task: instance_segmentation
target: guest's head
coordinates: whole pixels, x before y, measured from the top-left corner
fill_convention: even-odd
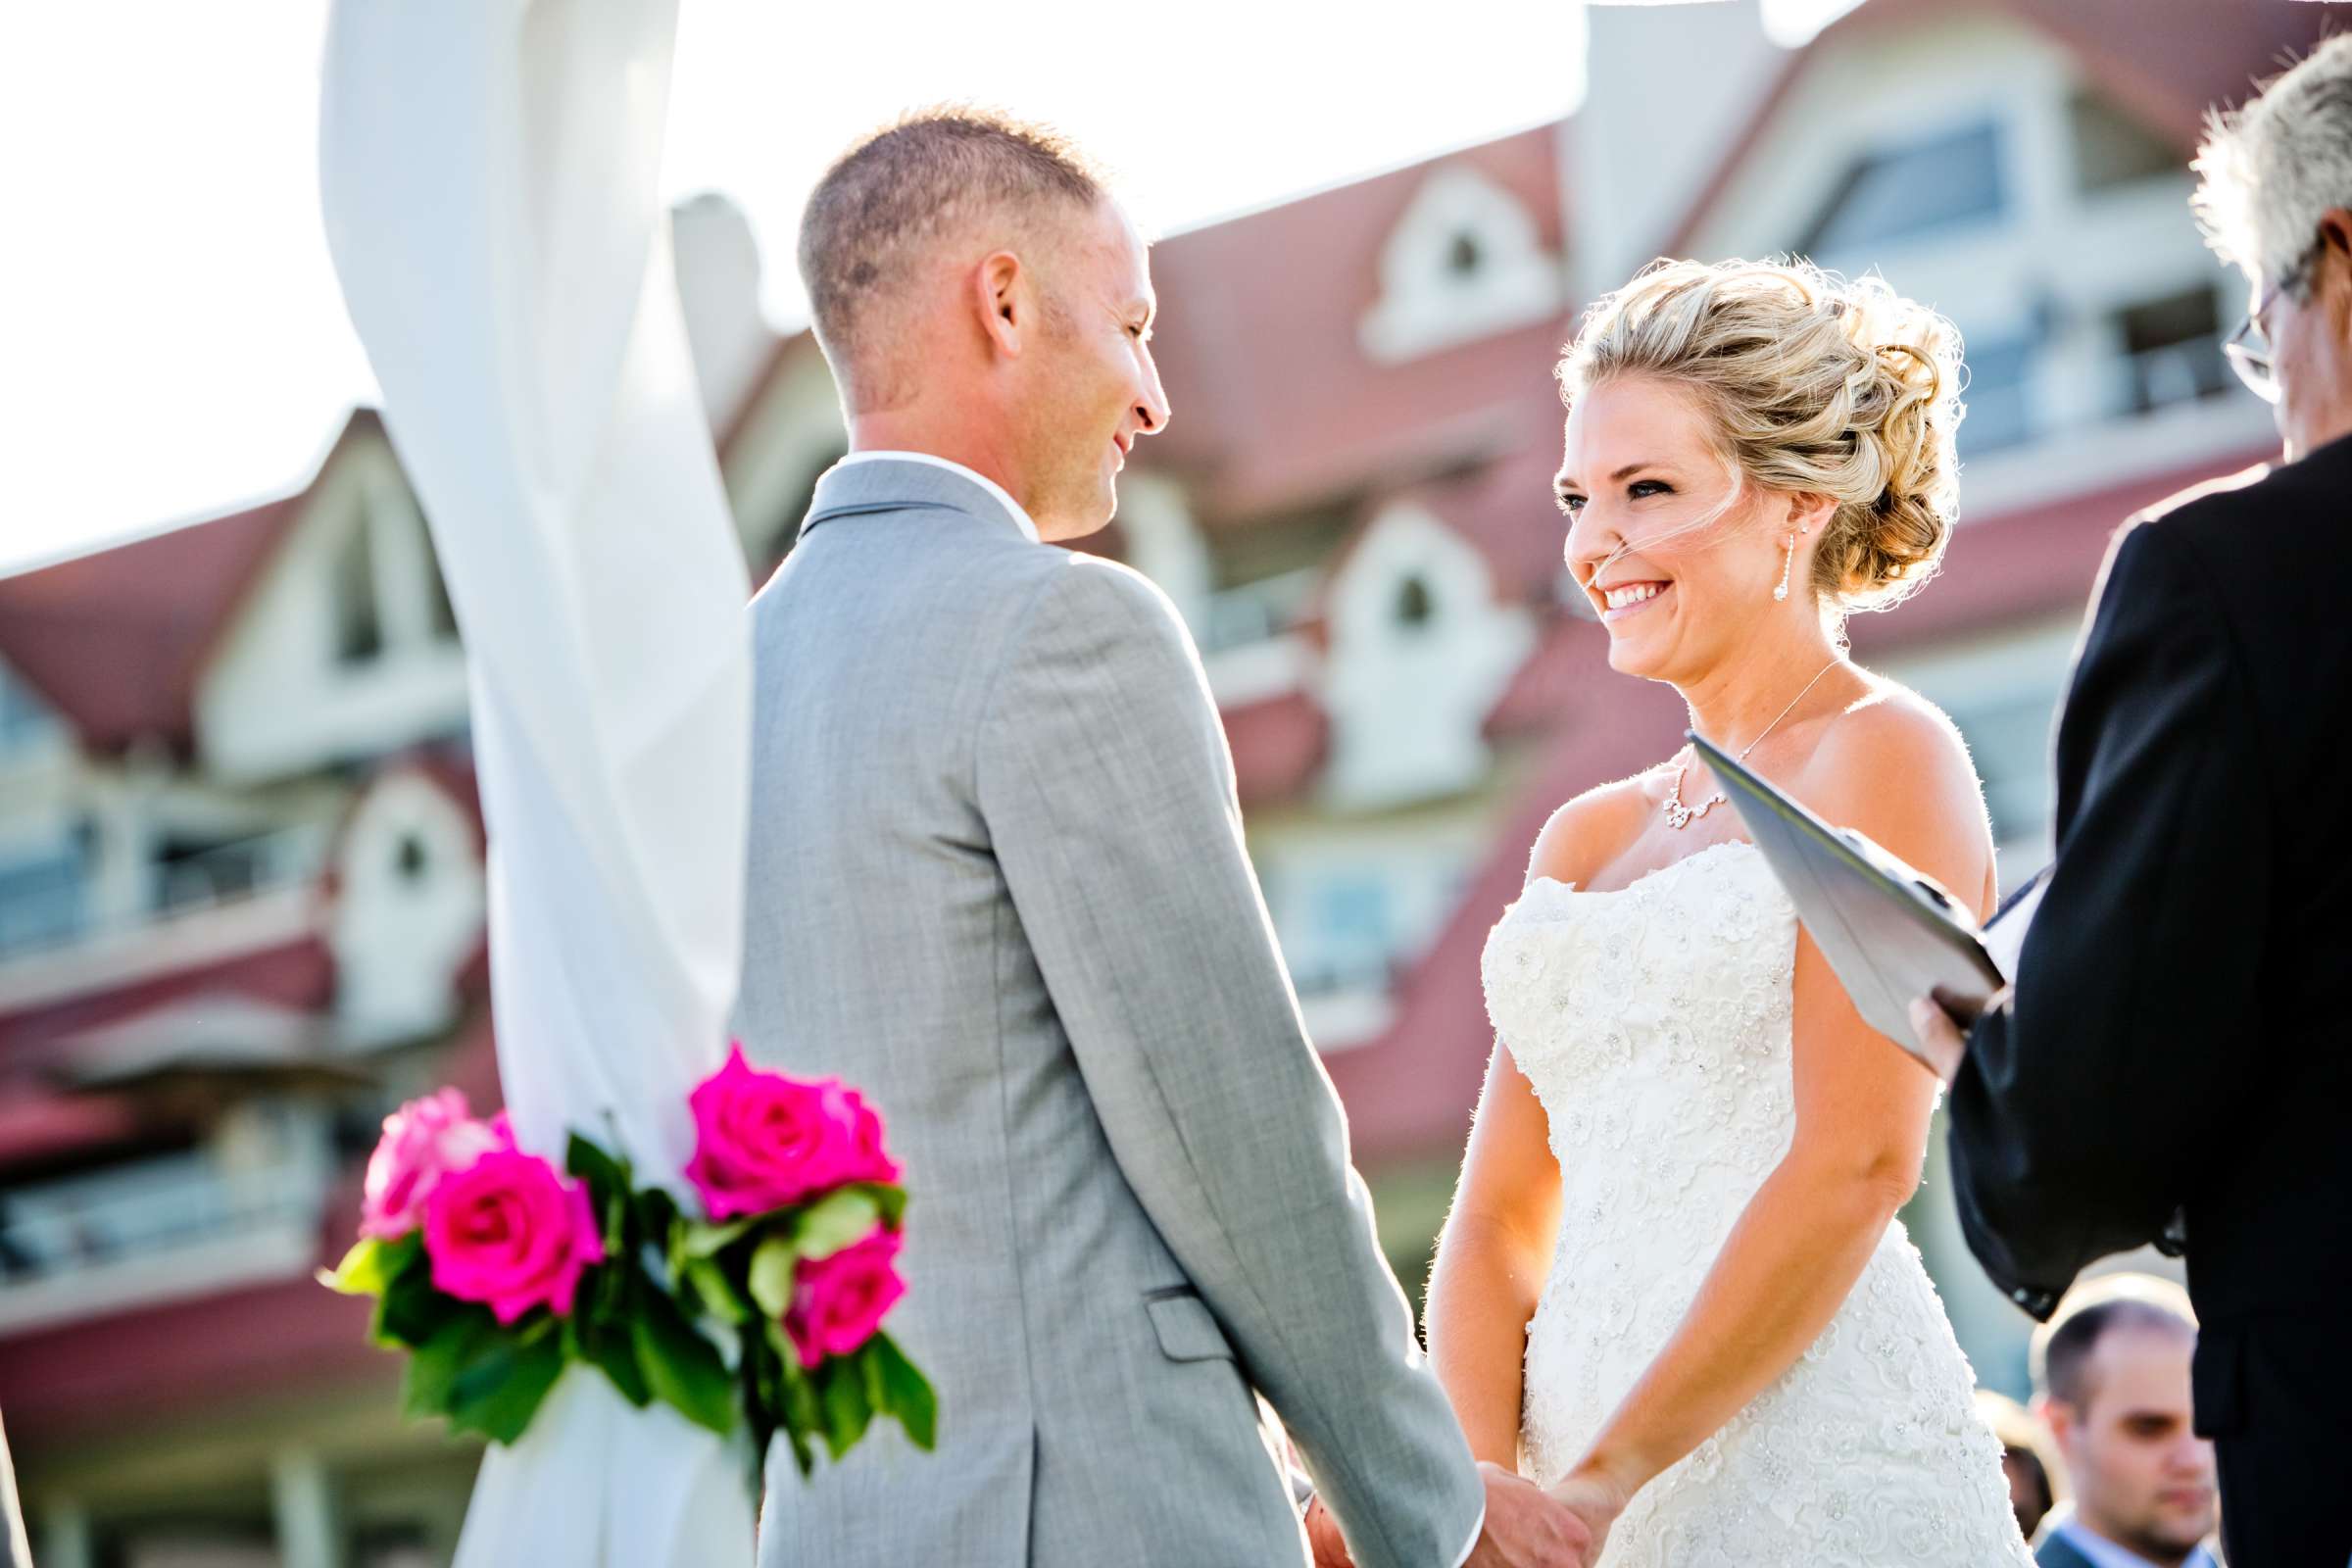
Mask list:
[[[2031,1351],[2038,1407],[2064,1459],[2080,1524],[2160,1565],[2179,1564],[2214,1530],[2218,1518],[2214,1446],[2192,1431],[2190,1366],[2197,1331],[2186,1297],[2176,1285],[2144,1275],[2119,1273],[2079,1286],[2035,1338]]]
[[[1052,539],[1098,530],[1113,514],[1115,475],[1135,438],[1162,427],[1170,415],[1149,345],[1155,305],[1144,242],[1086,156],[1055,132],[991,112],[956,107],[916,113],[859,141],[833,163],[804,212],[799,258],[818,339],[835,375],[856,445],[909,447],[961,461],[1000,481]]]
[[[2213,249],[2243,271],[2249,282],[2249,323],[2232,342],[2232,356],[2250,384],[2275,400],[2288,459],[2352,432],[2352,34],[2329,39],[2240,110],[2215,113],[2194,167],[2203,177],[2193,203]]]
[[[2030,1541],[2060,1496],[2063,1470],[2056,1459],[2047,1428],[2024,1406],[1997,1392],[1981,1389],[1976,1392],[1977,1408],[2001,1445],[2003,1473],[2020,1532]]]
[[[1948,321],[1871,277],[1848,281],[1804,263],[1685,262],[1658,263],[1591,309],[1557,371],[1569,413],[1557,499],[1571,517],[1567,563],[1611,633],[1611,665],[1626,672],[1687,685],[1777,633],[1818,636],[1851,611],[1887,607],[1916,591],[1936,568],[1958,505],[1953,434],[1960,416],[1960,340]]]

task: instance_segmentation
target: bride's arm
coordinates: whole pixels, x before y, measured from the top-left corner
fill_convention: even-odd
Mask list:
[[[1932,1075],[1863,1022],[1810,938],[1800,935],[1795,964],[1792,1048],[1795,1125],[1789,1151],[1748,1202],[1675,1333],[1608,1420],[1565,1488],[1606,1515],[1712,1434],[1796,1360],[1838,1313],[1893,1216],[1917,1186],[1936,1091]],[[1990,844],[1975,780],[1957,737],[1922,711],[1881,709],[1848,716],[1815,760],[1805,794],[1827,818],[1854,826],[1954,889],[1984,887]]]
[[[1560,1209],[1560,1175],[1549,1149],[1544,1110],[1505,1048],[1498,1041],[1491,1057],[1454,1200],[1439,1242],[1425,1307],[1431,1360],[1477,1459],[1516,1470],[1521,1420],[1522,1373],[1527,1329],[1550,1265]]]

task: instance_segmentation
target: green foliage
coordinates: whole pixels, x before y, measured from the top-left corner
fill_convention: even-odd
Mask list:
[[[876,1418],[896,1420],[915,1446],[929,1451],[936,1442],[937,1400],[930,1384],[887,1335],[878,1333],[857,1351],[806,1369],[780,1321],[792,1303],[801,1262],[825,1258],[903,1218],[907,1195],[895,1184],[859,1183],[826,1193],[813,1201],[718,1225],[689,1216],[662,1188],[637,1190],[630,1164],[575,1133],[565,1151],[565,1170],[586,1187],[608,1257],[582,1274],[568,1318],[540,1307],[504,1326],[486,1306],[450,1298],[435,1286],[420,1231],[390,1241],[363,1239],[319,1282],[342,1294],[375,1298],[371,1335],[378,1344],[410,1352],[401,1396],[404,1411],[507,1444],[519,1437],[569,1364],[593,1366],[635,1407],[661,1400],[722,1437],[744,1426],[751,1441],[753,1489],[774,1439],[783,1436],[803,1475],[812,1472],[819,1444],[837,1461],[864,1437]]]

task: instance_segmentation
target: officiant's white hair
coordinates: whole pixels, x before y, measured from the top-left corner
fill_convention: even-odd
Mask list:
[[[853,143],[822,175],[804,212],[797,255],[818,339],[853,410],[886,407],[897,401],[890,306],[907,292],[916,264],[935,241],[992,220],[1003,223],[1007,238],[1034,233],[1034,219],[1055,207],[1074,214],[1092,211],[1108,193],[1102,169],[1070,140],[1050,127],[987,108],[947,104],[913,111]]]
[[[2209,117],[2206,139],[2191,167],[2203,177],[2192,204],[2211,248],[2253,279],[2276,280],[2288,276],[2315,243],[2322,215],[2334,208],[2352,208],[2352,33],[2328,39],[2303,61],[2267,84],[2255,100],[2236,110],[2218,110]]]

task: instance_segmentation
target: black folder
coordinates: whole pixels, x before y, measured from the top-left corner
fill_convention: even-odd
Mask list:
[[[1854,831],[1834,827],[1694,732],[1688,737],[1721,785],[1864,1020],[1924,1062],[1929,1062],[1908,1021],[1910,1002],[1931,995],[1966,1026],[2007,983],[1973,916],[1933,879]]]

